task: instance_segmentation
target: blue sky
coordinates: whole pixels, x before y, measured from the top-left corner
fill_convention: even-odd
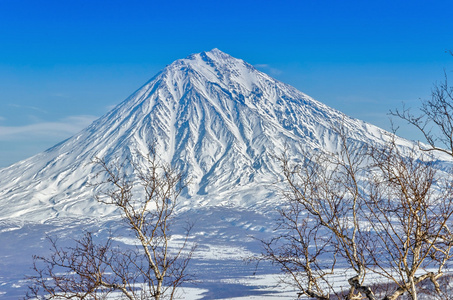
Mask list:
[[[400,107],[402,102],[411,107],[417,107],[422,99],[428,99],[433,83],[442,80],[444,69],[450,74],[453,69],[453,57],[445,52],[453,48],[453,1],[247,1],[133,1],[60,0],[46,1],[0,0],[0,167],[6,166],[44,150],[69,137],[122,101],[167,64],[191,54],[216,48],[247,61],[268,74],[349,115],[389,129],[388,110]],[[402,126],[399,134],[409,138],[418,138],[411,128]]]

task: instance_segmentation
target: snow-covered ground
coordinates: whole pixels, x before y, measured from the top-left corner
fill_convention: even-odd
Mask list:
[[[271,299],[288,295],[289,299],[294,296],[294,292],[286,292],[282,287],[278,286],[277,269],[263,262],[258,267],[253,263],[248,263],[247,259],[260,252],[260,245],[255,238],[266,238],[269,232],[270,216],[250,212],[224,208],[220,208],[215,211],[211,210],[192,212],[188,211],[180,216],[181,223],[174,224],[175,229],[189,219],[200,220],[201,216],[205,216],[203,223],[197,222],[192,232],[190,241],[198,244],[188,271],[196,276],[195,283],[186,285],[180,292],[181,299],[222,299],[255,296],[260,295],[261,299]],[[47,222],[43,224],[4,222],[0,224],[0,295],[0,299],[17,299],[24,296],[28,285],[25,276],[34,274],[31,269],[33,255],[49,255],[50,245],[45,237],[56,237],[62,246],[71,244],[72,240],[81,236],[85,230],[95,232],[97,238],[101,240],[107,236],[111,230],[118,233],[117,241],[124,243],[125,245],[134,243],[134,239],[126,235],[120,221],[113,219],[105,223],[90,219],[61,219],[57,222]],[[177,248],[180,243],[182,236],[175,233],[172,240],[173,245]],[[255,228],[246,225],[251,223],[256,224]],[[208,233],[206,229],[206,223],[210,225]]]

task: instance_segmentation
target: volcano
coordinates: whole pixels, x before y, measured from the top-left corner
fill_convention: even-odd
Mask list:
[[[117,214],[110,208],[98,203],[93,196],[96,191],[90,184],[99,170],[93,159],[122,160],[146,152],[149,144],[154,143],[159,157],[191,178],[191,183],[182,195],[178,213],[181,218],[197,220],[193,237],[200,245],[199,252],[195,254],[195,270],[203,274],[197,298],[208,299],[269,293],[269,276],[274,270],[270,267],[262,269],[259,277],[253,277],[254,268],[243,264],[241,260],[252,253],[259,251],[257,243],[252,237],[270,235],[274,227],[279,196],[272,187],[281,180],[280,166],[274,157],[286,149],[291,157],[299,157],[299,147],[312,151],[334,151],[338,149],[340,140],[335,127],[344,127],[349,133],[349,144],[385,144],[386,131],[367,123],[350,117],[315,100],[294,88],[270,77],[244,61],[233,57],[217,49],[213,49],[173,62],[111,111],[74,136],[37,155],[0,170],[0,242],[3,246],[0,251],[0,286],[5,289],[3,297],[14,299],[23,294],[26,287],[22,279],[31,264],[31,255],[46,252],[45,236],[54,234],[64,239],[71,239],[83,230],[102,232],[117,226]],[[400,139],[398,144],[410,147],[414,143]],[[233,286],[225,291],[225,285]]]
[[[74,136],[44,152],[4,169],[0,170],[0,219],[19,218],[29,221],[42,222],[56,217],[97,216],[107,213],[93,200],[91,187],[87,186],[97,170],[90,162],[95,158],[123,158],[136,155],[137,150],[144,152],[150,142],[157,144],[160,157],[191,177],[192,183],[184,197],[194,205],[202,204],[215,206],[224,203],[232,203],[236,206],[247,208],[266,205],[264,199],[252,199],[243,194],[250,190],[253,195],[258,187],[275,182],[279,175],[279,166],[273,157],[289,145],[290,154],[297,156],[296,146],[300,145],[314,151],[318,149],[335,150],[339,139],[332,127],[343,125],[351,134],[351,143],[372,143],[382,141],[385,131],[364,122],[352,118],[313,99],[292,87],[268,76],[242,60],[234,58],[216,48],[173,62],[114,109]]]

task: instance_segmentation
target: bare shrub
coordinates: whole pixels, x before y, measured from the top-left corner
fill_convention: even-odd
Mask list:
[[[124,297],[130,299],[173,299],[177,289],[183,283],[192,279],[187,270],[195,246],[188,241],[191,224],[187,225],[185,237],[179,246],[171,248],[170,240],[172,236],[171,228],[173,224],[178,197],[186,184],[181,174],[160,160],[152,146],[148,155],[139,155],[138,161],[126,160],[119,164],[109,163],[102,159],[96,159],[95,162],[102,170],[99,175],[106,179],[94,185],[103,191],[96,196],[98,201],[106,205],[112,205],[116,207],[127,227],[136,241],[136,247],[120,247],[118,243],[114,243],[115,236],[102,243],[96,243],[93,238],[93,234],[88,232],[80,239],[75,240],[75,247],[58,247],[56,240],[50,238],[52,254],[48,257],[35,256],[33,268],[36,274],[30,277],[31,283],[28,298],[65,299],[103,299],[113,292],[120,293]]]
[[[285,203],[281,210],[277,237],[269,241],[263,241],[264,250],[260,259],[268,260],[280,266],[284,275],[284,281],[298,289],[299,294],[318,299],[396,299],[406,293],[413,299],[417,299],[417,293],[427,281],[431,282],[438,296],[442,292],[439,282],[452,255],[453,235],[450,231],[453,211],[453,192],[450,179],[438,176],[429,158],[416,151],[401,153],[390,135],[388,145],[379,148],[349,143],[347,130],[339,129],[340,149],[337,153],[324,153],[316,154],[305,152],[303,161],[293,161],[284,153],[280,159],[287,189],[284,193]],[[375,283],[387,282],[386,291]]]

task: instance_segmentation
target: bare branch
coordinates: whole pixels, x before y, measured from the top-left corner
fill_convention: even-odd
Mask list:
[[[138,245],[136,249],[112,247],[113,238],[109,238],[105,244],[95,244],[91,233],[86,233],[84,237],[75,241],[76,246],[71,248],[58,248],[55,240],[51,239],[52,253],[50,257],[35,257],[34,269],[37,275],[30,277],[31,281],[29,299],[43,294],[50,298],[79,299],[104,297],[113,291],[121,292],[127,299],[139,299],[150,298],[158,300],[165,296],[173,299],[176,289],[193,277],[186,271],[195,248],[189,241],[189,233],[192,225],[188,226],[182,246],[174,249],[171,245],[171,226],[174,222],[177,199],[186,185],[182,175],[159,159],[152,146],[148,155],[140,154],[133,158],[129,158],[120,163],[110,163],[98,157],[93,162],[103,170],[97,175],[105,179],[93,186],[102,190],[95,198],[101,203],[116,207],[127,227],[135,237]]]

